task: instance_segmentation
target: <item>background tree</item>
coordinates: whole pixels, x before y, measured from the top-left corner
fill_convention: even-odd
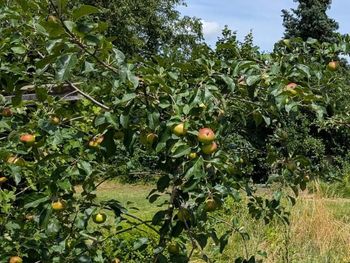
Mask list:
[[[286,10],[282,10],[283,15],[283,24],[285,28],[285,38],[301,37],[303,40],[307,40],[309,37],[317,39],[322,42],[333,42],[337,34],[335,31],[339,28],[338,23],[334,20],[328,17],[326,11],[330,8],[332,1],[330,0],[294,0],[294,2],[299,2],[297,9],[292,9],[291,12]]]
[[[81,0],[82,3],[96,6],[103,9],[103,13],[98,17],[108,24],[108,35],[114,38],[113,43],[123,52],[128,56],[137,55],[148,56],[159,52],[167,47],[175,47],[187,51],[203,39],[202,29],[202,25],[199,19],[186,16],[182,17],[176,8],[181,5],[185,5],[184,0],[152,0],[148,1],[138,0],[113,0],[109,1],[103,0]]]

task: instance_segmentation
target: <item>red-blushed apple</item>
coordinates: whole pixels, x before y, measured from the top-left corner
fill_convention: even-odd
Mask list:
[[[174,125],[173,132],[174,134],[180,137],[181,136],[182,136],[186,135],[187,131],[186,127],[185,129],[185,125],[184,123],[181,123],[177,124],[175,127]]]
[[[210,143],[212,144],[206,144],[201,147],[203,148],[201,148],[203,153],[208,155],[213,153],[216,152],[218,147],[216,143],[214,142]]]
[[[198,141],[205,144],[208,144],[215,140],[215,134],[212,129],[208,128],[201,128],[198,133]]]
[[[298,84],[291,82],[293,83],[288,83],[290,84],[286,85],[284,90],[292,94],[292,95],[296,95],[297,94],[297,90],[294,89],[298,86]]]
[[[35,135],[31,134],[22,134],[20,137],[20,141],[27,144],[32,144],[34,143],[36,138],[35,139]]]
[[[23,261],[21,257],[17,256],[12,256],[11,258],[10,256],[9,263],[23,263]]]
[[[12,110],[9,108],[8,107],[4,108],[1,112],[1,115],[4,117],[11,117],[13,114]]]
[[[339,66],[339,62],[337,61],[332,61],[328,63],[327,68],[327,69],[331,71],[335,71],[337,70]]]

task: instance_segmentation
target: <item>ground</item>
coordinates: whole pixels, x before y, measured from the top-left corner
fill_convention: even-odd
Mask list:
[[[258,223],[251,219],[244,206],[240,206],[229,202],[228,206],[232,205],[235,212],[238,208],[239,213],[235,213],[235,215],[225,215],[219,211],[213,215],[228,220],[236,215],[250,236],[250,240],[243,241],[240,235],[235,235],[230,238],[229,244],[222,256],[217,252],[214,245],[208,247],[208,253],[222,263],[230,261],[234,258],[240,256],[247,254],[252,255],[261,254],[260,258],[264,259],[264,262],[333,263],[350,262],[350,199],[336,198],[325,198],[321,197],[317,194],[310,194],[304,193],[298,198],[296,206],[292,208],[291,225],[287,227],[277,221],[265,225],[262,221]],[[145,220],[151,219],[153,214],[160,208],[155,205],[150,204],[146,198],[152,188],[148,185],[136,184],[138,185],[123,184],[112,182],[101,184],[97,192],[98,198],[103,199],[115,198],[128,207],[136,207],[140,209],[131,211],[136,215]],[[159,204],[165,198],[160,198]]]

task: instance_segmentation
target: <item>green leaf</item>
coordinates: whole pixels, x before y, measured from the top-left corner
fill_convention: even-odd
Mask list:
[[[134,243],[133,249],[136,250],[142,250],[146,248],[148,243],[148,238],[144,237],[140,238]]]
[[[184,156],[184,155],[188,155],[191,151],[191,149],[187,144],[184,144],[180,145],[176,148],[172,157],[174,158],[178,158]]]
[[[261,77],[260,75],[251,75],[253,76],[249,76],[246,81],[246,82],[248,86],[252,86],[256,84],[256,83],[260,81]]]
[[[58,61],[57,64],[58,69],[56,75],[56,79],[62,82],[69,79],[69,78],[71,74],[72,70],[77,63],[77,58],[76,54],[66,54],[62,56],[61,56]]]
[[[74,19],[74,20],[78,20],[80,18],[91,14],[100,13],[100,10],[97,8],[93,6],[89,5],[82,5],[80,6],[74,10],[72,15]]]

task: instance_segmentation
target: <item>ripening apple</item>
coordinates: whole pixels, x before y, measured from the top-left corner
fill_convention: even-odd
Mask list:
[[[25,161],[22,158],[14,156],[10,156],[6,159],[6,163],[11,164],[12,164],[20,166],[24,166],[25,165]]]
[[[52,209],[55,211],[60,211],[64,209],[64,203],[58,200],[58,201],[53,202],[51,205]]]
[[[170,254],[179,254],[180,250],[180,248],[177,242],[171,242],[168,246],[168,248],[167,249]]]
[[[104,136],[102,135],[95,137],[90,140],[88,144],[90,146],[88,147],[94,148],[98,148],[103,141],[104,140]]]
[[[331,71],[335,71],[337,70],[339,66],[339,62],[337,61],[332,61],[328,63],[327,68],[327,69]]]
[[[47,17],[49,18],[47,19],[49,22],[58,23],[59,21],[59,19],[55,16],[51,15]]]
[[[186,127],[185,129],[185,125],[184,123],[180,123],[176,125],[173,129],[173,133],[176,135],[180,137],[181,136],[182,136],[186,135],[187,131]]]
[[[215,134],[212,129],[208,128],[202,128],[199,130],[198,137],[198,141],[203,143],[205,144],[209,144],[213,141],[215,140]]]
[[[7,107],[3,109],[1,113],[2,116],[5,117],[11,117],[13,114],[11,109]]]
[[[157,135],[153,133],[149,133],[148,135],[147,133],[146,140],[147,144],[152,145],[157,138],[158,137]]]
[[[98,213],[94,215],[93,214],[93,218],[92,216],[94,222],[98,224],[101,224],[105,222],[107,217],[106,214],[102,213]]]
[[[1,177],[0,178],[0,186],[4,183],[8,181],[9,180],[5,177],[3,176]]]
[[[295,83],[289,83],[289,84],[285,86],[285,91],[287,91],[293,95],[296,95],[297,93],[298,92],[294,89],[299,85]]]
[[[59,125],[61,121],[59,117],[57,116],[52,116],[50,119],[51,124],[55,125]]]
[[[189,159],[191,159],[192,160],[197,158],[197,153],[195,152],[191,152],[189,155]]]
[[[217,209],[218,205],[216,201],[215,202],[214,198],[210,197],[206,199],[205,202],[205,210],[209,212],[215,211]]]
[[[35,141],[35,135],[31,134],[24,134],[20,136],[20,141],[24,143],[29,144],[29,145],[34,143]]]
[[[9,263],[23,263],[23,261],[21,257],[17,256],[12,256],[11,258],[10,256]]]
[[[213,153],[216,152],[218,147],[216,143],[214,142],[210,143],[212,144],[206,144],[201,147],[203,148],[201,148],[203,153],[208,155]]]

